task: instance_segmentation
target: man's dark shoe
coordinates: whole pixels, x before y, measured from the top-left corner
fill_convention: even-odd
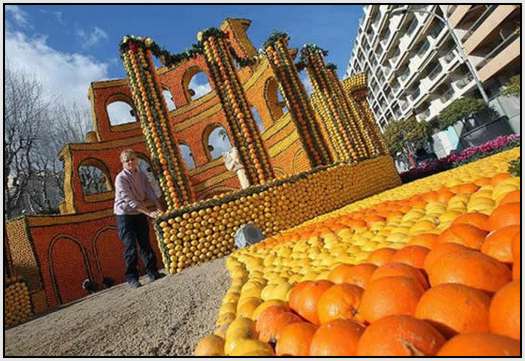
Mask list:
[[[165,277],[166,275],[162,273],[156,272],[154,273],[149,273],[147,276],[149,281],[152,282],[158,279]]]
[[[129,280],[128,283],[129,287],[134,288],[138,288],[142,286],[142,284],[137,280]]]

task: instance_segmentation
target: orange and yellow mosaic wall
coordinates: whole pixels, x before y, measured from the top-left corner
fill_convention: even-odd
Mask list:
[[[107,107],[118,100],[134,107],[132,94],[127,79],[92,82],[88,92],[92,110],[93,130],[87,134],[85,143],[65,145],[59,156],[64,161],[65,176],[64,185],[65,199],[60,208],[62,214],[55,216],[29,216],[7,222],[7,247],[11,255],[11,267],[17,275],[22,276],[28,287],[33,312],[38,313],[86,296],[87,292],[80,284],[88,278],[101,288],[105,277],[117,283],[123,282],[122,244],[118,238],[112,209],[114,193],[112,184],[121,167],[118,154],[124,149],[132,148],[147,162],[151,159],[141,126],[138,121],[112,126]],[[232,145],[233,135],[204,58],[201,54],[173,68],[159,68],[157,72],[161,87],[171,93],[175,109],[168,112],[168,128],[174,140],[189,147],[196,167],[188,170],[188,178],[197,202],[211,198],[224,199],[225,193],[237,192],[241,186],[235,173],[227,171],[222,158],[213,159],[207,146],[208,135],[216,126],[224,128]],[[270,159],[275,177],[279,179],[310,170],[311,164],[297,129],[296,123],[283,101],[278,97],[279,83],[266,57],[260,57],[258,63],[236,70],[248,104],[257,111],[264,127],[261,138]],[[258,54],[245,33],[251,21],[243,19],[226,19],[220,28],[228,34],[230,43],[237,53],[247,58]],[[103,172],[108,185],[107,191],[95,194],[84,194],[79,169],[85,165],[95,167]],[[356,101],[362,114],[373,123],[366,100],[362,95],[366,90],[366,78],[351,78],[342,82],[345,91],[350,95],[356,92],[361,96]],[[208,77],[212,91],[197,99],[192,99],[188,86],[192,77],[201,70]],[[399,179],[389,158],[385,155],[378,164],[391,170],[387,179],[367,179],[363,181],[384,189],[398,184]],[[157,253],[158,263],[176,271],[187,265],[173,267],[166,259],[165,248],[160,252],[152,227],[150,241]],[[347,180],[350,185],[341,200],[349,201],[364,196],[367,192],[352,193],[359,185],[352,177]],[[322,125],[323,115],[316,113],[315,117]],[[333,145],[326,139],[328,147],[333,155]],[[283,227],[272,229],[270,233],[283,229]],[[321,132],[326,135],[326,130],[321,126]],[[308,214],[297,220],[308,219]],[[291,56],[296,52],[290,49]]]

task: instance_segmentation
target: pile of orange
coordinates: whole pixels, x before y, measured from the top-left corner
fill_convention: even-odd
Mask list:
[[[498,156],[439,176],[457,183],[428,189],[423,186],[439,180],[425,180],[375,196],[304,224],[249,248],[237,251],[227,259],[227,267],[232,277],[232,284],[225,296],[220,310],[215,333],[202,339],[195,350],[195,355],[269,356],[273,355],[320,356],[514,356],[520,355],[521,333],[520,282],[521,256],[520,219],[520,179],[498,169]],[[476,180],[465,177],[470,169],[485,176]],[[394,199],[402,191],[408,196],[403,199]],[[421,193],[414,191],[419,185]],[[458,183],[457,179],[469,181]]]

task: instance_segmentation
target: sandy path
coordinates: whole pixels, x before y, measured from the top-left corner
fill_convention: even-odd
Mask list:
[[[143,355],[160,356],[191,355],[198,340],[213,331],[218,308],[223,297],[230,283],[228,273],[221,258],[202,265],[191,267],[176,275],[166,277],[150,284],[144,279],[140,279],[144,286],[138,289],[131,289],[123,284],[92,295],[79,302],[6,331],[4,348],[6,356],[135,356]]]

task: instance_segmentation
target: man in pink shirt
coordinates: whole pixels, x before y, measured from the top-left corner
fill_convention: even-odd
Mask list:
[[[165,276],[157,271],[155,255],[149,243],[149,227],[147,217],[156,218],[161,212],[162,206],[146,176],[138,167],[138,158],[133,150],[129,149],[122,151],[120,158],[124,169],[115,177],[115,192],[114,213],[116,214],[119,237],[124,245],[124,258],[126,266],[125,277],[130,287],[137,288],[141,286],[138,279],[137,260],[137,249],[136,244],[138,243],[149,280],[152,281]],[[157,208],[151,211],[148,207],[153,202]]]

